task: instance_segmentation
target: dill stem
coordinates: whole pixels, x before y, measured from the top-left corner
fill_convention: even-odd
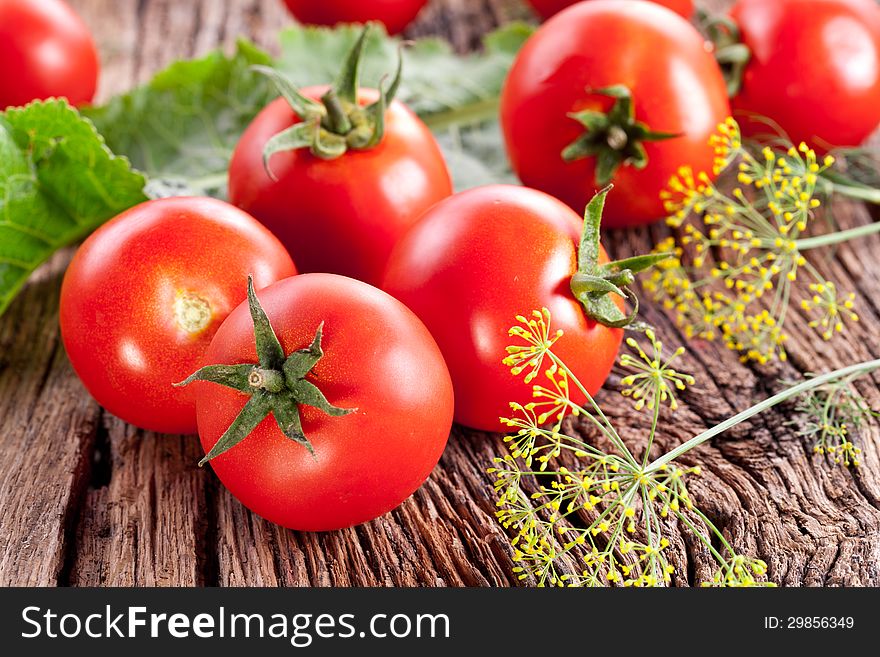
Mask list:
[[[880,204],[880,189],[875,189],[867,186],[859,185],[850,185],[843,183],[830,181],[830,189],[832,193],[837,193],[852,198],[876,204]],[[823,177],[828,181],[827,177]]]
[[[857,238],[873,234],[880,232],[880,221],[849,229],[797,240],[795,242],[796,248],[801,251],[843,243]]]
[[[719,564],[723,564],[727,561],[712,544],[711,539],[698,530],[685,513],[677,512],[676,515],[680,521],[684,523],[698,539],[709,551]],[[707,525],[713,533],[721,539],[725,548],[732,555],[736,554],[715,526],[704,515],[694,508],[692,511],[697,511],[700,517]]]
[[[642,465],[643,470],[647,465],[650,457],[650,453],[656,433],[659,419],[660,409],[661,403],[658,395],[654,402],[654,410],[652,418],[652,424],[644,454]]]
[[[645,470],[646,474],[655,472],[668,463],[730,428],[782,402],[828,383],[853,374],[865,374],[880,368],[880,359],[874,359],[839,369],[804,381],[758,403],[736,415],[701,433],[650,463]]]
[[[553,362],[561,369],[565,369],[569,374],[569,379],[587,399],[601,422],[589,412],[584,413],[609,439],[618,449],[623,459],[633,466],[637,468],[637,462],[627,446],[619,435],[614,427],[592,396],[578,379],[551,350],[548,354]],[[569,402],[572,407],[577,407],[573,403]]]

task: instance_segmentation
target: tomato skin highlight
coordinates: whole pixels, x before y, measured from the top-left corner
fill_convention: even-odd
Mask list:
[[[330,274],[313,273],[282,280],[257,294],[286,354],[309,345],[319,324],[324,321],[323,356],[308,377],[335,406],[359,409],[353,414],[333,418],[311,407],[300,405],[304,433],[314,446],[315,456],[282,434],[271,414],[241,443],[209,462],[228,490],[250,510],[272,522],[293,529],[313,531],[331,530],[366,522],[395,508],[423,483],[441,456],[452,424],[453,395],[451,381],[441,353],[427,329],[410,310],[384,292],[353,279]],[[199,433],[207,454],[243,407],[248,396],[218,385],[197,381],[196,387]],[[231,313],[214,336],[205,358],[208,364],[257,363],[252,322],[246,302]]]
[[[90,394],[108,411],[137,427],[165,433],[196,433],[195,392],[188,388],[173,388],[200,365],[211,338],[227,314],[247,297],[246,276],[251,273],[258,288],[296,274],[295,266],[279,241],[257,221],[229,204],[210,198],[174,198],[148,201],[121,214],[94,232],[77,251],[63,279],[60,306],[61,333],[70,361]]]
[[[302,272],[328,272],[349,276],[373,284],[379,284],[390,249],[426,209],[452,193],[452,183],[438,144],[424,123],[402,103],[393,101],[387,110],[385,136],[375,148],[357,151],[351,150],[335,160],[322,160],[304,149],[275,153],[268,162],[276,180],[270,178],[263,165],[263,147],[272,136],[298,122],[299,118],[283,99],[277,99],[265,108],[247,128],[233,154],[229,174],[229,193],[231,202],[256,217],[284,243]],[[302,90],[305,96],[318,100],[327,87],[309,87]],[[372,102],[378,96],[374,90],[361,90],[360,104]]]
[[[858,146],[880,125],[880,7],[872,0],[740,0],[733,8],[730,15],[740,28],[742,41],[751,49],[752,56],[744,71],[741,91],[733,100],[733,106],[745,134],[754,135],[773,131],[766,123],[749,120],[749,115],[758,114],[777,122],[796,146],[802,141],[822,152],[838,146]]]
[[[365,23],[369,21],[378,21],[384,24],[389,34],[396,34],[402,31],[412,22],[427,3],[426,0],[285,0],[288,9],[299,21],[308,24],[332,26],[342,23]]]
[[[692,25],[666,8],[639,0],[596,0],[571,6],[544,24],[526,43],[513,64],[501,96],[501,121],[507,149],[513,167],[524,184],[555,195],[580,213],[597,189],[595,156],[567,162],[561,158],[561,151],[584,133],[584,128],[567,114],[584,110],[608,111],[613,103],[609,98],[585,92],[623,83],[632,91],[636,121],[645,123],[651,130],[681,135],[664,141],[643,143],[649,161],[643,170],[623,164],[613,177],[615,191],[608,197],[603,225],[607,228],[633,226],[657,220],[666,214],[659,195],[681,166],[688,165],[696,171],[712,172],[713,153],[707,142],[714,130],[731,113],[722,73],[701,36]]]
[[[612,367],[622,338],[622,330],[605,327],[586,317],[583,308],[570,291],[570,280],[577,269],[577,247],[584,220],[559,200],[536,190],[506,185],[493,185],[461,192],[431,209],[393,250],[382,287],[412,309],[426,324],[443,352],[452,377],[456,396],[455,420],[465,426],[486,431],[503,431],[498,417],[510,417],[509,402],[532,402],[532,386],[510,372],[510,368],[502,363],[508,346],[518,342],[507,334],[519,316],[547,307],[552,313],[552,330],[562,329],[564,333],[553,348],[592,395],[602,386]],[[584,400],[573,388],[572,398]],[[602,262],[608,262],[603,249]]]
[[[546,20],[566,8],[581,0],[528,0],[529,4],[532,6],[539,16]],[[694,12],[694,7],[693,0],[649,0],[666,7],[674,11],[685,18],[690,18]]]
[[[99,70],[98,54],[90,32],[77,14],[62,0],[0,0],[0,111],[9,106],[25,105],[33,100],[54,97],[66,97],[72,105],[81,105],[92,101],[96,90]]]

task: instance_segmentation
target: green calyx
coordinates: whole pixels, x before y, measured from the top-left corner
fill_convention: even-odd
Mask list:
[[[304,96],[287,78],[274,68],[254,65],[253,69],[268,77],[296,114],[301,118],[300,122],[278,133],[268,140],[263,151],[264,166],[271,176],[268,164],[273,153],[306,148],[318,158],[330,160],[344,155],[349,149],[365,150],[378,146],[384,135],[386,110],[396,95],[400,85],[402,73],[402,56],[399,52],[397,69],[394,78],[386,88],[384,77],[379,86],[379,99],[365,107],[358,103],[359,78],[368,25],[363,30],[347,56],[342,70],[331,87],[321,98],[320,102]]]
[[[600,225],[606,197],[613,185],[609,185],[595,195],[586,208],[583,231],[578,252],[578,270],[571,280],[571,291],[583,307],[586,315],[598,323],[614,328],[637,328],[636,319],[639,308],[638,298],[629,288],[638,273],[671,256],[671,252],[636,256],[603,264],[599,264],[600,248]],[[624,314],[613,300],[611,293],[628,301],[633,308],[629,315]]]
[[[203,367],[175,386],[184,386],[196,381],[207,381],[228,387],[251,396],[243,409],[209,452],[199,463],[199,467],[239,444],[271,413],[285,436],[302,445],[314,455],[313,446],[303,432],[299,410],[301,404],[312,406],[333,417],[344,416],[357,410],[336,407],[329,403],[317,386],[305,378],[323,356],[321,345],[323,323],[318,326],[313,340],[309,347],[295,351],[285,358],[282,347],[255,293],[252,278],[248,276],[248,301],[253,322],[258,364],[214,365]]]
[[[751,51],[742,41],[739,27],[730,17],[722,15],[713,15],[700,8],[697,15],[699,24],[703,32],[713,44],[715,57],[723,73],[726,83],[728,96],[732,98],[739,93],[742,87],[744,71],[751,58]]]
[[[620,166],[632,166],[640,170],[648,165],[648,157],[642,142],[656,142],[681,136],[673,133],[654,132],[646,124],[636,121],[631,90],[623,85],[614,85],[608,87],[587,92],[612,98],[615,102],[607,113],[591,110],[571,113],[567,115],[582,125],[586,131],[562,151],[562,158],[568,162],[588,157],[596,157],[595,177],[597,186],[607,186]]]

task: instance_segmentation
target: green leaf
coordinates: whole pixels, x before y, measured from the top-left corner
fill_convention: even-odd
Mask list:
[[[353,104],[357,103],[358,90],[360,86],[360,71],[365,37],[370,28],[365,26],[361,29],[361,33],[352,49],[348,54],[343,65],[332,86],[339,98]]]
[[[511,23],[486,36],[482,53],[463,56],[455,53],[446,41],[435,38],[420,39],[405,51],[405,71],[397,97],[421,116],[432,129],[439,130],[449,126],[476,123],[496,118],[500,93],[507,73],[517,53],[535,28],[524,23]],[[333,80],[342,61],[360,35],[360,27],[342,26],[333,30],[315,27],[291,27],[281,33],[282,54],[276,65],[299,87],[328,83]],[[383,76],[395,70],[399,39],[387,37],[380,26],[374,26],[367,35],[361,73],[361,85],[377,88]]]
[[[263,165],[270,177],[275,178],[270,166],[271,156],[278,152],[311,147],[315,140],[316,131],[321,129],[316,119],[309,122],[301,122],[293,125],[272,136],[265,144],[263,152]]]
[[[601,222],[604,210],[605,201],[609,192],[613,189],[613,185],[609,185],[599,191],[592,197],[585,210],[585,219],[578,251],[578,274],[591,275],[597,272],[601,246],[600,242],[601,232]]]
[[[127,208],[145,200],[143,176],[133,170],[127,160],[116,156],[109,150],[91,122],[85,119],[63,99],[33,103],[23,108],[11,108],[0,114],[0,314],[4,311],[32,271],[60,248],[80,240],[101,224]]]
[[[497,120],[476,125],[461,127],[453,126],[437,136],[453,179],[454,188],[459,191],[479,186],[498,183],[518,184],[518,180],[512,170],[504,149],[500,128]]]
[[[304,378],[324,355],[321,345],[323,333],[323,322],[321,322],[317,329],[312,342],[307,348],[297,350],[289,355],[283,365],[283,370],[289,386],[297,380]]]
[[[104,106],[85,110],[114,152],[125,154],[138,169],[145,172],[151,180],[151,190],[158,188],[180,194],[225,196],[226,173],[232,152],[241,134],[258,112],[278,95],[270,81],[249,67],[271,64],[271,57],[246,41],[239,41],[235,54],[230,57],[214,52],[197,60],[177,62],[158,74],[151,82],[128,93],[114,98]]]

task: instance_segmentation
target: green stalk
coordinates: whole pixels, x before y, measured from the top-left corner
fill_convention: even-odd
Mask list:
[[[661,404],[659,399],[655,399],[651,430],[650,431],[647,446],[646,446],[642,464],[643,469],[647,466],[656,432],[658,424]]]
[[[434,132],[442,132],[453,126],[462,127],[486,122],[497,118],[500,101],[499,97],[495,96],[475,101],[455,108],[421,116],[424,123]]]
[[[585,413],[608,438],[615,446],[626,461],[633,467],[638,467],[638,463],[610,421],[590,394],[573,373],[565,367],[564,363],[552,352],[547,353],[553,361],[560,369],[565,368],[569,373],[569,381],[574,384],[585,397],[596,413],[602,421],[604,425],[589,412]],[[578,407],[570,402],[573,409]]]
[[[848,185],[840,183],[832,183],[831,188],[832,193],[836,193],[856,199],[876,204],[880,204],[880,190],[865,186],[860,186]]]
[[[802,251],[841,243],[880,232],[880,222],[875,222],[866,225],[822,235],[796,240],[795,244],[798,250]]]
[[[828,383],[852,374],[864,374],[880,368],[880,359],[875,359],[846,367],[806,380],[763,401],[711,428],[699,434],[681,445],[655,460],[645,470],[646,474],[652,473],[696,447],[742,422],[782,402]]]

